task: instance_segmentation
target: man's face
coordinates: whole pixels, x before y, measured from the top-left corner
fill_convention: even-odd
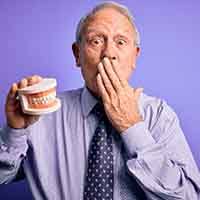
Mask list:
[[[99,93],[97,85],[96,77],[98,73],[97,65],[101,62],[104,57],[111,59],[115,59],[115,63],[117,63],[117,66],[114,66],[115,70],[120,77],[128,81],[136,65],[136,59],[139,52],[139,48],[134,45],[135,37],[135,33],[133,28],[127,17],[126,17],[117,11],[112,8],[106,8],[97,12],[86,24],[83,33],[81,42],[79,45],[75,44],[76,48],[76,54],[73,44],[73,49],[76,59],[77,63],[81,68],[82,74],[86,84],[89,89],[99,97]]]

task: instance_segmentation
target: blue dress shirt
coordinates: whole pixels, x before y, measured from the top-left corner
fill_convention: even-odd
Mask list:
[[[89,145],[92,137],[97,126],[98,122],[91,112],[92,108],[96,105],[97,99],[93,97],[86,87],[61,93],[59,97],[62,103],[61,109],[53,113],[41,116],[39,121],[25,129],[13,129],[6,126],[0,130],[0,184],[8,183],[14,180],[18,174],[19,169],[23,169],[33,195],[36,200],[81,200],[83,196],[84,183]],[[139,102],[139,109],[144,121],[140,122],[129,128],[121,134],[112,129],[114,141],[114,200],[164,200],[196,200],[200,199],[200,174],[193,158],[191,152],[180,127],[178,118],[172,109],[163,100],[148,96],[143,93],[140,97]]]

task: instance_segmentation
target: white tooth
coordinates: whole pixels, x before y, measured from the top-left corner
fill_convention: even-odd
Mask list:
[[[47,99],[48,102],[50,99],[49,94],[46,99]]]
[[[44,104],[45,102],[45,100],[42,96],[41,100],[41,104]]]
[[[31,100],[30,98],[30,103],[33,104],[35,103],[33,97]]]
[[[48,102],[48,101],[45,97],[44,103],[47,104]]]
[[[40,97],[40,103],[43,104],[44,98],[42,97]]]
[[[42,101],[41,97],[38,97],[37,99],[37,103],[40,104],[41,104],[41,100]]]
[[[42,101],[45,105],[46,101],[46,98],[44,96]]]
[[[47,101],[49,101],[49,97],[47,95],[45,99]]]
[[[49,96],[45,96],[45,100],[48,101],[49,100]]]
[[[36,103],[34,102],[36,102],[36,99],[34,98],[32,98],[32,102]]]

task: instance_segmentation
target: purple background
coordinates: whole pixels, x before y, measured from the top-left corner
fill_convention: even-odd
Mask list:
[[[157,0],[151,1],[142,0],[138,1],[134,0],[116,1],[125,4],[134,13],[139,30],[141,34],[142,48],[141,55],[138,61],[138,67],[131,81],[132,85],[137,86],[142,86],[147,94],[164,98],[175,110],[181,120],[181,124],[198,166],[200,166],[199,144],[200,140],[200,86],[199,82],[200,66],[200,27],[199,23],[200,15],[200,0],[186,0],[162,1]],[[96,0],[88,0],[84,1],[78,0],[69,1],[65,0],[48,0],[44,1],[36,0],[0,0],[0,100],[1,104],[0,109],[0,123],[1,127],[5,123],[4,108],[5,97],[12,82],[16,81],[28,75],[37,74],[44,76],[48,76],[57,78],[59,91],[74,88],[81,87],[83,84],[79,68],[76,68],[73,56],[71,50],[71,45],[74,40],[75,28],[80,17],[90,8],[100,1]],[[0,187],[0,199],[6,200],[15,199],[31,199],[29,190],[25,181]]]

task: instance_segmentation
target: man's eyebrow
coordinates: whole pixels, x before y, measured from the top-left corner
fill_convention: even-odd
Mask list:
[[[104,33],[105,32],[98,30],[94,29],[90,29],[88,30],[84,33],[88,34],[88,35],[93,33],[99,35],[103,35]],[[130,31],[125,31],[121,32],[117,32],[115,36],[115,37],[119,36],[117,37],[129,37]]]
[[[131,30],[125,30],[117,32],[116,32],[114,36],[114,38],[123,38],[127,40],[131,40],[131,39],[133,36],[131,32],[129,31]],[[95,28],[90,28],[86,30],[85,33],[87,37],[98,36],[102,36],[107,33],[104,33],[104,31],[100,30],[98,30]]]
[[[127,38],[127,35],[120,33],[118,33],[114,36],[116,37],[120,37]]]
[[[93,28],[89,28],[85,30],[86,33],[95,32],[101,32],[99,33],[103,32],[102,33],[104,32],[101,30],[97,30],[95,26],[95,28],[91,27]],[[119,34],[121,33],[123,36],[123,33],[128,33],[128,34],[132,32],[133,31],[131,31],[128,29],[123,29],[125,30],[121,30],[120,29]]]
[[[132,32],[129,30],[122,30],[124,31],[120,31],[115,34],[119,35],[124,36],[126,37],[130,35],[132,36]]]
[[[94,29],[88,29],[88,31],[87,29],[85,33],[88,34],[93,33],[100,34],[104,34],[104,32]]]

